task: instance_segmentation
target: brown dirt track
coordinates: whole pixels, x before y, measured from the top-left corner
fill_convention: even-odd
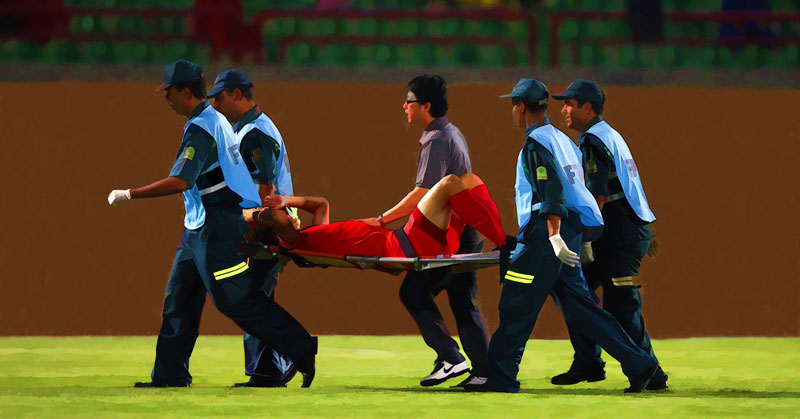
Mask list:
[[[133,202],[111,209],[104,200],[111,189],[138,186],[166,176],[176,152],[184,120],[170,111],[160,95],[150,93],[156,83],[57,82],[49,83],[0,83],[0,125],[3,129],[1,224],[0,237],[0,335],[157,334],[164,288],[181,229],[182,205],[178,197]],[[800,249],[796,176],[800,146],[800,123],[797,116],[798,91],[721,88],[609,87],[606,117],[629,141],[641,172],[651,205],[659,219],[656,227],[661,253],[643,264],[645,314],[651,334],[656,338],[693,336],[800,335]],[[297,194],[323,195],[331,199],[333,220],[373,216],[392,205],[413,186],[418,131],[405,129],[400,105],[405,93],[403,83],[285,82],[257,83],[256,99],[276,122],[288,144]],[[414,334],[416,328],[396,296],[400,279],[382,273],[339,269],[299,269],[291,265],[282,277],[277,299],[315,334]],[[450,87],[451,120],[463,130],[469,143],[475,171],[485,180],[500,207],[507,232],[516,231],[513,202],[514,162],[522,140],[511,124],[508,101],[496,99],[514,84],[455,84]],[[479,273],[479,301],[490,331],[496,327],[499,290],[494,269]],[[566,337],[563,319],[549,302],[533,335],[543,338]],[[208,304],[201,333],[238,333],[238,328]],[[564,129],[556,102],[549,113],[554,123]]]

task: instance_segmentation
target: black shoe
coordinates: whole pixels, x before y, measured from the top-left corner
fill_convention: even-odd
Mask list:
[[[606,377],[604,369],[605,361],[594,368],[590,369],[577,367],[574,362],[567,372],[552,377],[551,384],[558,385],[573,385],[584,381],[591,382],[603,381]]]
[[[470,372],[469,376],[458,384],[450,387],[453,388],[466,388],[468,385],[473,386],[482,385],[486,383],[487,377],[476,375]]]
[[[646,390],[656,391],[660,390],[664,390],[668,389],[667,381],[668,377],[661,368],[659,365],[658,369],[649,382],[645,387]]]
[[[300,359],[295,361],[296,370],[300,372],[303,377],[302,388],[309,388],[314,379],[315,375],[315,358],[317,351],[318,345],[317,337],[312,337],[314,341],[313,344],[307,353]]]
[[[280,381],[270,377],[271,378],[256,376],[251,376],[250,380],[246,382],[235,383],[232,387],[236,388],[240,387],[263,388],[286,387],[286,383],[281,383]]]
[[[515,236],[507,235],[505,244],[497,249],[500,251],[499,256],[499,265],[500,283],[502,284],[504,278],[507,272],[510,262],[511,252],[516,248],[517,240]]]
[[[134,385],[135,388],[155,388],[178,387],[190,387],[192,383],[185,383],[173,384],[154,382],[136,382]]]
[[[658,363],[656,365],[646,370],[642,373],[633,378],[629,379],[630,387],[625,389],[623,393],[640,393],[648,385],[655,374],[659,368]]]

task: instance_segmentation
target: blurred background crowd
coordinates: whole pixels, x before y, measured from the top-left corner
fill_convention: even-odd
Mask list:
[[[6,0],[0,0],[0,62],[152,64],[183,58],[200,63],[224,62],[262,65],[388,67],[415,66],[497,68],[513,66],[589,67],[612,70],[646,68],[719,69],[753,68],[794,69],[800,67],[800,0],[349,0]]]

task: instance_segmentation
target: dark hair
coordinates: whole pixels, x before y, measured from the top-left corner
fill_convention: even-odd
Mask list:
[[[194,97],[200,99],[206,99],[206,83],[204,78],[201,74],[200,80],[193,80],[188,82],[176,84],[172,85],[180,92],[183,88],[188,88]]]
[[[239,89],[241,91],[242,95],[246,100],[251,101],[253,100],[253,91],[252,93],[253,86],[240,85],[242,86],[235,86],[225,87],[225,91],[230,94],[233,93],[235,89]]]
[[[589,102],[591,106],[593,111],[598,115],[602,115],[603,109],[604,111],[604,104],[593,102]],[[575,100],[580,108],[586,101]]]
[[[548,103],[544,103],[540,105],[538,103],[536,104],[528,103],[521,99],[512,98],[512,105],[519,105],[520,103],[524,103],[526,108],[526,113],[535,114],[546,111],[548,107]]]
[[[407,87],[409,91],[413,92],[418,99],[420,104],[426,103],[430,103],[430,113],[432,117],[439,118],[445,115],[448,109],[448,104],[446,94],[446,82],[442,77],[437,75],[424,74],[414,78],[408,83]]]

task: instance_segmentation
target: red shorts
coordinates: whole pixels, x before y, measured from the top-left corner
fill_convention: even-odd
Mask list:
[[[388,257],[406,257],[393,230],[378,226],[372,226],[360,221],[346,221],[323,225],[312,226],[298,231],[300,240],[291,248],[331,254]],[[459,245],[459,238],[464,225],[457,217],[453,216],[448,230],[442,230],[426,218],[416,207],[403,228],[418,257],[434,257],[438,255],[449,255],[457,252]]]

